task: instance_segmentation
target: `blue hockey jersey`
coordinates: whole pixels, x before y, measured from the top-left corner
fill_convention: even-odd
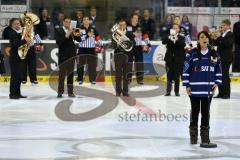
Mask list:
[[[199,97],[204,97],[213,96],[213,89],[212,89],[214,84],[221,85],[222,81],[222,74],[220,58],[219,57],[213,58],[213,56],[210,56],[210,51],[208,50],[206,54],[198,53],[197,48],[193,49],[188,53],[187,52],[186,58],[184,63],[183,78],[183,86],[190,87],[192,95],[190,96]]]

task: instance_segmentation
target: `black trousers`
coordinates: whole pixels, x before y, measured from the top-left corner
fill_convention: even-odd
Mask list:
[[[132,51],[130,55],[129,54],[130,69],[131,69],[128,75],[128,78],[131,82],[132,78],[132,70],[133,62],[135,62],[136,77],[137,81],[138,82],[139,82],[143,81],[144,75],[144,70],[143,57],[143,53],[142,46],[135,46]]]
[[[21,90],[20,90],[22,78],[22,63],[24,62],[20,61],[18,61],[12,60],[14,59],[10,57],[9,61],[10,65],[11,76],[10,81],[10,96],[16,95],[15,96],[21,95]]]
[[[78,55],[80,56],[78,62],[78,67],[77,72],[78,76],[77,80],[79,81],[83,81],[84,71],[84,65],[88,64],[87,65],[89,78],[90,83],[91,82],[96,80],[96,75],[97,59],[97,55],[95,53],[95,49],[93,48],[79,48]]]
[[[175,62],[166,62],[166,66],[167,78],[167,93],[170,93],[172,88],[172,81],[174,81],[175,82],[174,87],[174,91],[175,93],[179,93],[179,88],[180,78],[182,71],[182,67],[184,67],[180,64]]]
[[[121,53],[115,53],[114,55],[115,69],[115,73],[116,89],[116,93],[119,94],[128,94],[128,74],[130,70],[130,66],[128,62],[128,55],[120,52]]]
[[[6,73],[6,71],[4,63],[4,55],[1,54],[1,50],[0,52],[0,75]]]
[[[191,106],[190,124],[191,127],[196,126],[198,126],[198,118],[200,110],[201,108],[201,126],[205,126],[207,127],[209,126],[210,112],[210,106],[212,98],[213,97],[207,98],[209,97],[196,97],[190,96]]]
[[[71,60],[68,60],[64,62],[59,65],[59,77],[58,92],[59,94],[63,94],[64,92],[64,82],[66,75],[67,77],[67,84],[68,94],[72,94],[73,92],[73,77],[74,73],[75,59]]]
[[[219,96],[222,96],[220,97],[225,96],[230,97],[230,80],[229,71],[231,63],[229,62],[223,62],[221,63],[222,71],[222,84],[223,85],[219,86]]]
[[[240,72],[240,44],[235,44],[235,47],[234,60],[232,71],[235,72]]]
[[[27,81],[27,72],[29,75],[31,83],[32,82],[37,81],[37,77],[36,64],[36,55],[35,53],[31,53],[29,54],[28,54],[26,58],[23,62],[23,70],[22,75],[23,73],[22,77],[22,81]]]

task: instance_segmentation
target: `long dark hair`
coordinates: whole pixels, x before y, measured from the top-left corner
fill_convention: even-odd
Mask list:
[[[208,48],[210,52],[210,56],[213,56],[211,57],[216,58],[218,56],[217,53],[213,47],[209,47],[213,44],[212,41],[212,40],[208,32],[204,31],[202,31],[198,33],[197,38],[199,40],[201,34],[204,34],[209,40],[209,42],[210,46],[209,44]],[[201,59],[201,47],[198,41],[197,46],[197,48],[199,59]]]

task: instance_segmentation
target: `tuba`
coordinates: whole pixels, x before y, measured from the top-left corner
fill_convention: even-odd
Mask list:
[[[32,43],[33,41],[34,36],[33,25],[37,25],[40,21],[37,15],[34,14],[29,12],[25,12],[21,14],[20,17],[21,20],[24,25],[22,33],[22,37],[21,38],[22,40],[26,38],[27,37],[32,39]],[[25,59],[28,51],[33,44],[25,44],[21,45],[18,49],[18,54],[21,59]]]
[[[124,51],[129,52],[131,51],[133,47],[133,43],[131,41],[123,32],[123,31],[120,30],[118,24],[117,24],[113,26],[111,30],[112,32],[112,37],[113,39]]]

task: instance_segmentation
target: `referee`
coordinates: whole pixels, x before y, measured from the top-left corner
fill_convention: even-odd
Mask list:
[[[97,57],[95,51],[96,44],[98,43],[100,44],[101,42],[100,37],[97,31],[94,27],[90,25],[89,17],[88,16],[84,16],[83,19],[83,25],[79,28],[81,28],[81,32],[79,42],[78,55],[80,56],[79,59],[78,67],[77,71],[78,75],[78,79],[77,79],[80,86],[83,82],[84,70],[84,65],[87,64],[88,70],[89,79],[90,83],[95,84],[96,84],[96,75]]]

